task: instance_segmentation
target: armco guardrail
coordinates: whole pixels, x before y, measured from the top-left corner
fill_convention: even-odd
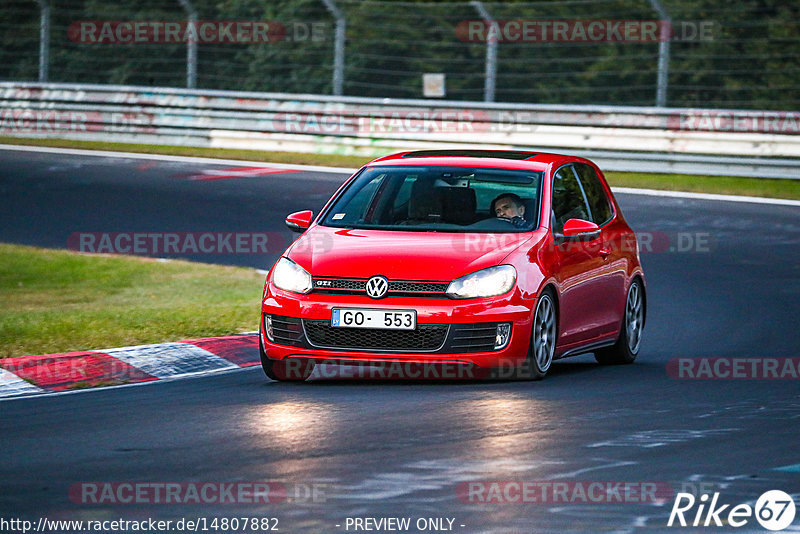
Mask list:
[[[44,137],[245,149],[351,154],[372,157],[403,149],[473,147],[562,151],[586,155],[610,170],[717,174],[800,179],[800,113],[636,107],[524,105],[421,100],[405,100],[115,86],[1,82],[0,87],[0,136]]]

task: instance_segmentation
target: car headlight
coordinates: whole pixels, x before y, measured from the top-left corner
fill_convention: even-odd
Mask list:
[[[446,293],[450,298],[461,299],[496,296],[506,293],[512,289],[516,280],[516,270],[511,265],[501,265],[477,271],[459,278],[451,282]]]
[[[273,269],[272,282],[277,288],[296,293],[305,294],[310,292],[312,288],[312,280],[311,276],[306,270],[287,258],[281,257]]]

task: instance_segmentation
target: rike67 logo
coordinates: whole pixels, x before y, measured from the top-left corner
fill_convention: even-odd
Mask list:
[[[747,525],[754,517],[763,528],[773,531],[785,530],[794,520],[796,513],[796,509],[794,501],[790,495],[780,490],[770,490],[760,496],[753,507],[748,504],[741,504],[731,507],[731,504],[718,505],[719,493],[715,492],[711,498],[705,492],[698,500],[691,493],[677,493],[667,525],[672,528],[677,519],[677,524],[683,527],[690,526],[694,527],[727,526],[738,528]]]

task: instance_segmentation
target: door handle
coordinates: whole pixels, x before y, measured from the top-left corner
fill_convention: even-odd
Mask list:
[[[603,248],[599,250],[599,251],[600,256],[604,259],[607,259],[610,254],[611,254],[611,250],[610,250],[606,248]]]

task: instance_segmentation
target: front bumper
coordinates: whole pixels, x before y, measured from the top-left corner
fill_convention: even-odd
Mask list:
[[[318,362],[347,364],[436,363],[457,366],[475,366],[488,368],[515,367],[525,362],[530,341],[532,312],[536,300],[522,299],[517,290],[506,296],[462,301],[449,299],[391,298],[376,300],[358,296],[310,294],[298,295],[280,290],[270,286],[262,305],[261,330],[265,356],[273,360],[300,359]],[[389,330],[330,328],[331,309],[335,307],[345,307],[417,311],[417,331],[413,334]],[[488,340],[493,338],[497,323],[511,323],[511,338],[503,349],[494,350]],[[274,333],[272,342],[266,337],[264,315],[273,317]]]

